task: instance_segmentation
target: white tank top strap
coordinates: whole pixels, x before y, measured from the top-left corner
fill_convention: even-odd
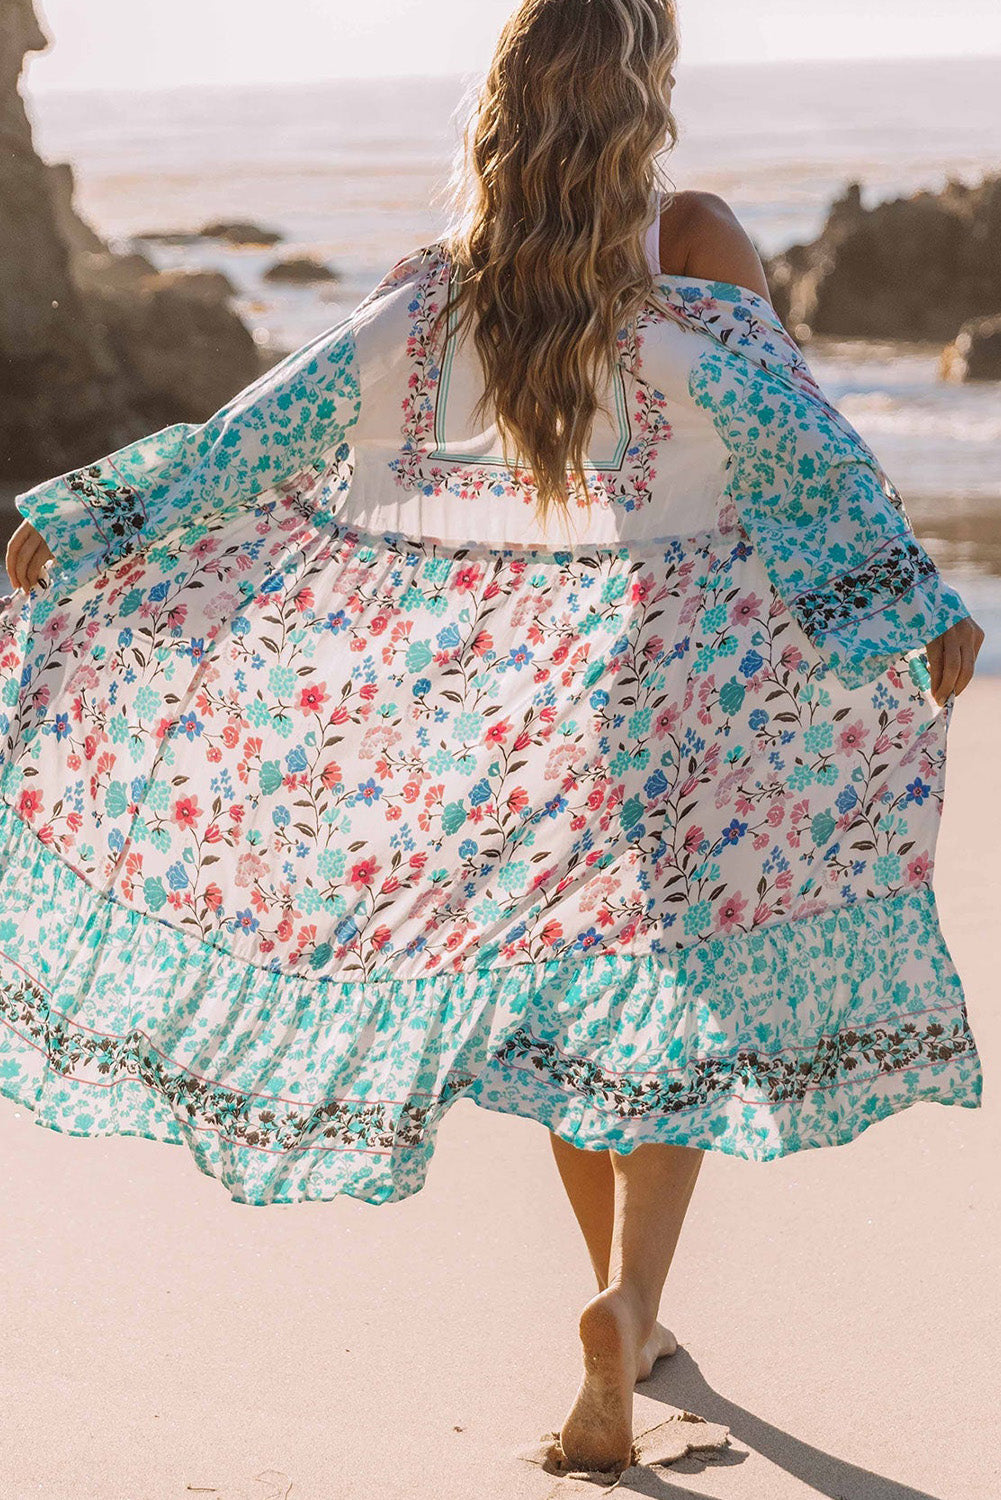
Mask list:
[[[659,246],[660,234],[660,218],[662,206],[662,194],[658,191],[654,196],[654,217],[647,231],[645,241],[647,257],[652,275],[657,276],[661,275],[660,250]]]

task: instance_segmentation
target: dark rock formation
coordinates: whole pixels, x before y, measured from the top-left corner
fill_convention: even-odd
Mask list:
[[[776,311],[797,338],[806,339],[812,333],[860,337],[941,341],[953,339],[964,320],[1001,311],[1001,175],[994,175],[971,187],[953,180],[939,193],[925,191],[863,209],[859,185],[853,182],[832,206],[821,234],[810,244],[797,244],[770,258],[765,267]]]
[[[201,230],[150,230],[134,236],[135,239],[181,246],[190,245],[204,239],[217,239],[234,246],[270,246],[280,242],[283,236],[280,232],[266,229],[246,221],[220,221],[207,224]]]
[[[159,273],[163,284],[170,282],[182,288],[187,295],[194,297],[200,297],[211,302],[217,302],[235,296],[237,289],[225,272],[218,270],[200,270],[192,268],[176,268]]]
[[[133,234],[132,239],[136,241],[145,241],[174,246],[189,246],[197,243],[202,237],[198,231],[190,230],[167,230],[159,231],[154,230]]]
[[[141,415],[141,432],[152,431],[181,419],[179,411],[196,413],[200,419],[213,413],[259,373],[258,349],[250,332],[233,314],[215,282],[214,273],[179,270],[139,276],[133,284],[97,287],[94,294],[103,324],[121,370],[127,371],[134,404]]]
[[[49,188],[52,175],[33,150],[30,127],[17,86],[25,53],[43,50],[49,43],[37,24],[31,0],[9,0],[0,11],[0,215],[4,228],[0,249],[0,478],[54,474],[118,445],[135,429],[135,414],[129,406],[124,381],[73,280],[70,265],[70,248],[59,232],[57,204]]]
[[[73,279],[78,289],[85,293],[130,291],[136,287],[144,276],[155,276],[157,272],[155,264],[143,255],[135,253],[119,255],[113,253],[100,243],[100,248],[82,252],[72,258]]]
[[[296,284],[307,284],[323,281],[331,281],[339,279],[337,273],[321,262],[307,256],[295,256],[272,264],[262,273],[262,279],[269,282]]]
[[[48,182],[58,234],[72,255],[82,255],[87,253],[104,251],[106,247],[99,235],[77,215],[73,202],[74,190],[74,180],[72,168],[68,163],[55,163],[48,166]]]
[[[962,325],[954,342],[944,349],[940,362],[940,374],[943,379],[954,382],[985,380],[1001,380],[1001,315],[987,318],[974,319]]]
[[[210,274],[161,273],[142,255],[116,256],[73,209],[71,167],[43,163],[33,149],[31,130],[17,87],[25,54],[48,46],[30,0],[6,0],[0,11],[0,238],[0,481],[22,487],[83,464],[172,421],[201,421],[261,372],[262,361],[252,336],[227,303],[233,287]]]
[[[279,232],[262,228],[254,224],[243,221],[223,221],[205,225],[200,232],[201,237],[219,239],[233,245],[272,245],[279,242],[283,237]]]

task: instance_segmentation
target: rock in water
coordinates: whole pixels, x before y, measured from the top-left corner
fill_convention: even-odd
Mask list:
[[[969,320],[963,324],[954,342],[944,349],[940,362],[940,375],[944,380],[955,382],[986,380],[1001,380],[1001,316]]]
[[[198,243],[203,237],[200,231],[192,230],[151,230],[137,233],[132,236],[134,240],[154,242],[174,246],[190,246]]]
[[[338,280],[337,273],[321,262],[306,256],[298,256],[274,263],[263,272],[263,280],[271,282],[281,282],[295,284],[306,284],[322,281]]]
[[[950,340],[965,320],[1001,312],[1001,175],[992,175],[975,187],[953,180],[939,193],[925,191],[863,208],[859,184],[853,182],[832,205],[820,236],[810,243],[793,245],[765,263],[776,310],[790,331],[801,340],[812,333],[882,339]]]
[[[201,237],[220,239],[234,245],[272,245],[279,242],[283,237],[280,232],[264,229],[257,225],[244,221],[221,221],[208,224],[199,231]]]

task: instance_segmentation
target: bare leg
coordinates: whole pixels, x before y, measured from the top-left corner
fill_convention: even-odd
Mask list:
[[[607,1288],[615,1211],[615,1176],[609,1150],[589,1151],[576,1148],[551,1131],[550,1139],[558,1170],[586,1244],[600,1291]],[[636,1380],[641,1381],[649,1377],[657,1360],[676,1353],[678,1345],[674,1333],[656,1320],[654,1327],[641,1352]]]
[[[574,1213],[585,1240],[600,1291],[607,1286],[614,1217],[614,1171],[609,1150],[588,1151],[577,1148],[550,1131],[550,1139],[558,1170]]]
[[[701,1149],[645,1143],[626,1155],[609,1152],[614,1182],[614,1207],[610,1240],[607,1286],[583,1308],[579,1327],[584,1356],[585,1376],[559,1436],[563,1453],[575,1466],[604,1470],[626,1467],[632,1455],[632,1400],[642,1355],[655,1327],[660,1299],[703,1157]],[[599,1215],[585,1203],[577,1219],[593,1233],[598,1248]]]

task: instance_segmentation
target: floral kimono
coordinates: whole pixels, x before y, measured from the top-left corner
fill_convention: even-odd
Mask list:
[[[960,981],[940,929],[932,883],[951,707],[931,698],[925,644],[969,612],[915,538],[899,496],[862,438],[826,399],[767,301],[741,286],[660,273],[651,235],[652,302],[618,335],[618,360],[588,450],[592,507],[571,506],[566,538],[541,531],[526,476],[507,468],[495,423],[479,431],[471,416],[483,381],[471,337],[430,340],[454,267],[443,242],[405,256],[350,315],[278,364],[201,425],[176,424],[18,496],[55,556],[50,583],[0,603],[0,1088],[47,1126],[79,1135],[133,1134],[184,1145],[237,1202],[261,1204],[350,1195],[378,1203],[402,1198],[423,1186],[441,1117],[458,1098],[537,1120],[580,1148],[625,1151],[654,1140],[760,1159],[850,1140],[874,1121],[921,1100],[976,1107],[982,1080]]]

